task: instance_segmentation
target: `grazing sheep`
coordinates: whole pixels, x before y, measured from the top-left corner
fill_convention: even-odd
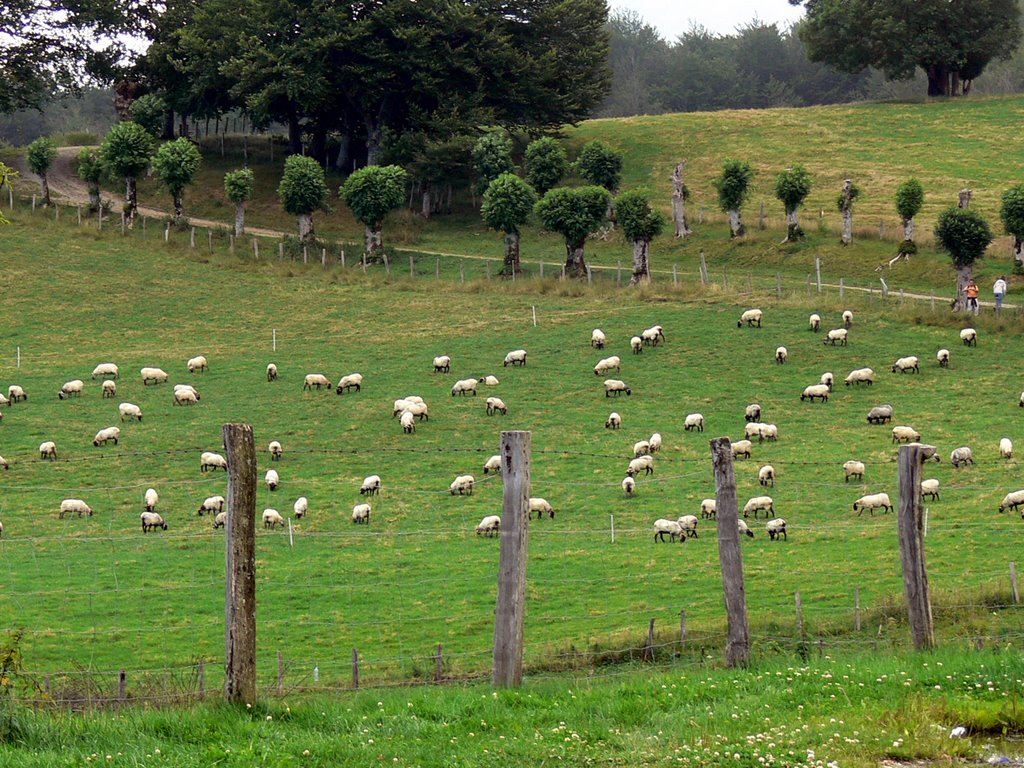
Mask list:
[[[544,514],[548,514],[549,518],[553,519],[555,516],[555,511],[551,504],[546,499],[539,497],[530,497],[528,505],[528,517],[532,517],[533,512],[537,512],[537,518],[541,519]]]
[[[168,382],[168,373],[157,367],[145,367],[139,370],[144,386],[152,384],[155,385]]]
[[[11,404],[12,404],[22,401],[27,401],[27,395],[22,387],[18,385],[10,385],[8,389],[8,397]]]
[[[752,511],[756,520],[760,511],[765,511],[767,517],[769,512],[774,517],[775,513],[774,510],[772,497],[768,496],[757,496],[748,500],[743,509],[743,516],[747,518]]]
[[[201,516],[208,512],[223,512],[226,501],[223,495],[214,495],[205,499],[197,510],[197,515]]]
[[[301,519],[305,517],[308,512],[309,505],[307,497],[301,495],[293,504],[293,512],[296,519]]]
[[[353,524],[369,524],[372,508],[370,504],[366,503],[361,503],[353,507],[351,519],[352,519]]]
[[[760,439],[763,424],[759,422],[752,422],[745,425],[745,438],[749,439],[756,437]]]
[[[636,484],[634,478],[628,476],[622,480],[621,485],[622,489],[627,497],[633,496],[635,494]]]
[[[595,349],[603,349],[606,344],[606,335],[599,329],[595,329],[592,331],[591,344]]]
[[[10,400],[0,391],[0,406],[6,406],[10,405]]]
[[[816,313],[812,313],[809,317],[809,327],[811,331],[816,333],[819,332],[821,323],[821,317]]]
[[[134,420],[141,422],[143,417],[142,412],[139,406],[134,404],[125,402],[119,404],[118,409],[121,422],[125,421],[125,419]]]
[[[501,455],[493,455],[487,460],[483,466],[483,471],[485,475],[492,473],[499,474],[501,471]]]
[[[353,388],[357,391],[361,391],[361,387],[363,380],[363,376],[358,373],[354,373],[340,377],[335,393],[339,395]]]
[[[775,359],[776,363],[780,364],[784,364],[788,357],[788,352],[787,348],[783,346],[779,346],[776,350],[775,355]]]
[[[144,497],[144,502],[146,511],[154,512],[159,501],[159,497],[157,492],[153,487],[146,490]]]
[[[208,451],[201,453],[201,464],[200,468],[203,472],[210,470],[223,469],[226,473],[228,466],[226,458],[220,454]]]
[[[63,519],[66,515],[77,514],[79,518],[84,515],[89,516],[93,516],[93,510],[87,503],[80,499],[69,498],[62,501],[60,507],[59,518]]]
[[[158,529],[167,530],[167,524],[159,513],[149,511],[141,512],[140,518],[143,532],[146,533],[150,531]]]
[[[967,463],[974,464],[972,450],[968,447],[959,447],[953,450],[951,456],[951,462],[954,468],[958,468],[962,465]]]
[[[646,440],[642,440],[635,443],[633,447],[634,458],[650,454],[650,443]]]
[[[631,388],[627,387],[625,383],[620,380],[609,379],[604,381],[604,385],[606,396],[607,397],[613,393],[617,396],[623,392],[625,392],[627,396],[631,395]]]
[[[910,372],[919,373],[919,360],[917,356],[908,356],[897,359],[891,367],[891,371],[894,373],[899,372],[903,373]]]
[[[759,309],[748,309],[742,313],[741,317],[737,322],[737,327],[741,329],[745,323],[749,327],[761,327],[763,312]]]
[[[500,412],[503,415],[507,415],[508,408],[501,398],[495,397],[488,397],[486,401],[486,409],[487,415],[493,415]]]
[[[998,512],[1003,512],[1008,509],[1015,511],[1019,506],[1024,505],[1024,490],[1017,490],[1006,495],[998,507]]]
[[[282,458],[283,452],[282,444],[276,440],[272,440],[268,446],[268,452],[270,453],[272,461],[278,461]]]
[[[9,470],[10,466],[8,461],[1,456],[0,457],[0,466],[4,471]]]
[[[414,415],[411,411],[406,410],[402,412],[400,419],[400,423],[405,434],[413,434],[415,430],[416,419]]]
[[[103,380],[101,390],[103,400],[104,399],[117,397],[117,384],[113,379]]]
[[[0,523],[0,538],[2,538],[3,530],[3,525],[1,521]]]
[[[318,373],[309,373],[304,378],[303,391],[310,390],[314,388],[318,390],[325,388],[329,390],[332,388],[331,382],[325,375]]]
[[[451,390],[451,396],[471,394],[476,397],[477,391],[478,380],[474,378],[456,381]]]
[[[102,429],[96,433],[92,444],[96,447],[103,445],[112,440],[116,446],[119,442],[120,428],[115,426]]]
[[[640,337],[644,345],[657,346],[660,340],[664,340],[664,334],[661,326],[654,326],[654,327],[646,329],[642,331]]]
[[[449,490],[451,495],[472,495],[475,483],[475,478],[471,475],[459,475],[450,483]]]
[[[949,364],[950,354],[948,349],[943,348],[939,350],[936,354],[936,358],[940,367],[947,368]]]
[[[609,416],[605,423],[605,428],[614,429],[619,429],[621,426],[621,418],[620,414],[616,412],[612,412]]]
[[[761,467],[758,474],[758,480],[760,485],[765,486],[770,486],[774,487],[775,474],[774,467],[769,464]]]
[[[490,515],[484,517],[476,527],[475,531],[478,536],[492,537],[498,534],[500,531],[501,518],[497,515]]]
[[[882,404],[871,408],[867,416],[867,420],[869,424],[881,424],[891,422],[893,412],[893,408],[891,404]]]
[[[285,526],[286,522],[285,520],[276,509],[268,508],[263,511],[262,520],[265,528],[270,528],[272,529],[279,525]]]
[[[756,422],[760,421],[762,410],[761,406],[755,402],[745,407],[745,422]]]
[[[433,367],[435,373],[447,373],[450,371],[451,357],[447,355],[433,357]]]
[[[402,399],[395,400],[393,406],[393,418],[401,415],[413,402],[405,398],[400,398]]]
[[[266,370],[267,380],[268,382],[272,382],[278,380],[278,369],[275,363],[269,363]]]
[[[939,500],[939,490],[940,484],[938,479],[930,478],[932,479],[921,480],[921,497],[923,501],[925,496],[930,496],[932,500]]]
[[[841,346],[847,346],[848,340],[848,331],[844,328],[835,329],[829,330],[822,344],[834,346],[838,343]]]
[[[479,379],[479,382],[484,384],[488,386],[496,386],[500,384],[499,380],[496,376],[492,375],[488,375],[484,377]]]
[[[869,385],[873,385],[875,378],[874,372],[870,367],[852,370],[845,380],[846,387],[852,384],[860,385],[862,383]]]
[[[201,400],[200,394],[196,387],[190,384],[175,384],[172,392],[176,395],[180,392],[183,392],[192,394],[197,402]]]
[[[774,442],[778,440],[778,427],[774,424],[761,424],[759,435],[759,442],[767,441]]]
[[[633,336],[630,340],[630,344],[631,350],[633,354],[641,354],[643,350],[643,341],[641,337],[637,336]]]
[[[175,389],[173,393],[173,404],[184,406],[197,404],[199,400],[198,396],[195,392],[185,389]]]
[[[999,445],[999,450],[1001,458],[1009,460],[1013,458],[1013,442],[1008,438],[1000,438]]]
[[[630,461],[626,474],[632,477],[644,471],[645,475],[654,473],[653,464],[653,457],[648,455],[635,458]]]
[[[226,526],[227,518],[227,511],[222,511],[217,513],[214,519],[213,524],[214,529],[220,528],[224,528]]]
[[[364,478],[359,491],[360,495],[378,495],[381,488],[381,478],[377,475],[371,475]]]
[[[72,397],[80,397],[84,388],[84,381],[76,379],[67,382],[63,384],[58,393],[58,399],[63,400]]]
[[[678,518],[677,522],[680,526],[685,536],[691,538],[698,538],[697,530],[698,522],[699,522],[697,517],[693,515],[685,515]]]
[[[800,397],[800,401],[809,400],[813,402],[815,398],[819,398],[821,402],[827,402],[829,397],[830,389],[827,384],[816,384],[805,387]]]
[[[920,433],[908,426],[897,426],[892,428],[892,442],[897,443],[904,442],[908,443],[913,442],[918,442],[921,438]]]
[[[503,366],[506,367],[509,365],[516,366],[525,366],[527,361],[527,352],[521,348],[510,352],[506,355],[503,362]]]
[[[662,448],[663,440],[661,434],[656,432],[652,434],[648,440],[649,446],[649,450],[651,454],[658,452]]]
[[[714,498],[708,498],[701,501],[701,517],[705,519],[717,519],[717,500]]]
[[[206,356],[199,355],[188,360],[186,365],[189,373],[194,373],[197,371],[205,372],[209,368]]]
[[[966,328],[961,330],[959,336],[965,346],[977,346],[977,331],[972,328]]]
[[[786,522],[784,518],[776,518],[766,523],[766,530],[769,536],[769,539],[773,541],[780,538],[787,541]]]
[[[621,371],[621,359],[617,356],[610,356],[612,357],[602,359],[595,365],[594,370],[595,375],[602,375],[612,370]]]
[[[754,534],[745,521],[741,517],[738,521],[738,533],[741,535],[745,535],[753,539]]]
[[[842,314],[842,318],[845,328],[849,329],[852,325],[853,319],[853,313],[849,310],[845,310]]]
[[[96,380],[99,376],[108,376],[114,379],[119,379],[119,374],[118,365],[111,363],[101,363],[95,367],[92,373],[92,380]]]
[[[50,460],[55,461],[57,458],[57,453],[56,446],[54,441],[47,441],[40,444],[39,449],[40,459],[45,460]]]
[[[691,413],[686,416],[684,422],[684,430],[687,431],[695,430],[699,432],[704,432],[704,416],[700,413]]]
[[[685,541],[685,535],[681,526],[677,521],[665,519],[659,519],[654,522],[654,540],[664,542],[666,534],[670,536],[670,541],[674,542],[678,539],[681,543]]]
[[[856,477],[860,480],[863,481],[865,466],[863,462],[856,460],[848,460],[842,465],[845,473],[845,482],[849,481],[851,477]]]
[[[1022,392],[1018,403],[1020,407],[1024,407],[1024,392]]]
[[[819,379],[819,383],[827,386],[830,392],[833,390],[834,382],[834,374],[831,372],[824,372]]]
[[[749,459],[751,455],[752,444],[750,440],[745,439],[731,443],[733,458],[736,459],[742,456]]]
[[[279,475],[277,471],[273,469],[268,469],[265,475],[265,482],[269,491],[273,492],[276,491],[279,485],[280,481]]]
[[[873,510],[880,507],[884,512],[889,512],[893,510],[893,506],[887,493],[877,493],[863,496],[853,503],[853,511],[858,512],[859,517],[866,508],[873,515]]]

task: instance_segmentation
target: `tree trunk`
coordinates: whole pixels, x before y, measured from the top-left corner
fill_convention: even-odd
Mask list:
[[[245,208],[244,203],[236,203],[235,208],[235,218],[234,231],[235,237],[239,237],[244,234],[245,228]]]
[[[91,183],[88,185],[89,207],[89,211],[92,213],[99,211],[101,208],[100,188],[97,184]]]
[[[584,251],[585,239],[577,242],[567,240],[566,245],[567,257],[565,265],[565,272],[568,277],[582,278],[586,276],[586,265],[584,255]]]
[[[967,309],[967,298],[965,292],[965,288],[973,274],[973,265],[966,265],[968,266],[957,267],[957,274],[956,297],[953,304],[953,310],[959,312]]]
[[[383,136],[381,123],[367,117],[365,121],[366,125],[366,138],[367,166],[377,165]]]
[[[188,137],[190,132],[189,130],[188,115],[184,113],[180,114],[179,131],[179,137]]]
[[[183,191],[179,191],[172,194],[174,211],[174,221],[176,225],[182,224],[183,218]]]
[[[124,211],[129,226],[133,225],[137,210],[137,185],[135,177],[131,176],[126,177],[126,197]]]
[[[966,188],[959,191],[958,196],[958,207],[961,209],[968,209],[973,196],[973,190]]]
[[[841,241],[844,246],[852,244],[853,214],[853,183],[851,179],[844,180],[841,195],[841,210],[843,223],[841,237]]]
[[[44,172],[39,174],[41,182],[42,194],[42,199],[43,205],[49,207],[51,203],[47,174]]]
[[[174,136],[175,115],[174,111],[169,109],[164,116],[164,124],[161,139],[168,140],[172,140]]]
[[[672,178],[673,187],[672,204],[673,219],[675,226],[675,235],[677,238],[689,236],[693,232],[688,226],[685,209],[685,203],[688,196],[688,191],[684,181],[683,174],[685,167],[685,161],[680,161],[676,166]]]
[[[299,238],[300,242],[306,242],[315,237],[313,218],[313,214],[300,214],[297,216],[299,232]]]
[[[521,272],[520,263],[520,235],[518,231],[505,232],[505,249],[504,264],[501,274],[508,276]]]
[[[429,182],[424,185],[421,200],[421,214],[424,219],[429,219],[432,212],[431,187]]]
[[[796,210],[786,212],[787,230],[787,237],[785,242],[791,242],[803,238],[804,234],[799,224]]]
[[[1024,241],[1020,238],[1015,236],[1014,239],[1013,251],[1015,266],[1024,267]]]
[[[902,223],[904,228],[904,241],[913,241],[914,239],[915,227],[913,218],[903,219]]]
[[[743,237],[745,234],[745,228],[741,219],[741,212],[737,209],[730,209],[728,213],[730,225],[731,237],[734,238]]]
[[[950,95],[950,78],[948,70],[943,65],[931,65],[925,69],[928,80],[928,96],[933,97]]]
[[[289,110],[288,121],[288,133],[289,147],[291,154],[302,154],[301,129],[298,116],[293,105]]]
[[[382,260],[383,251],[382,238],[382,231],[379,225],[373,229],[369,226],[365,226],[365,249],[367,260],[371,262],[376,262]]]
[[[318,127],[313,132],[310,151],[311,156],[324,168],[328,167],[327,154],[327,133],[326,129]]]
[[[351,171],[351,133],[347,130],[342,132],[339,141],[339,147],[334,166],[336,170],[347,172]]]
[[[639,239],[633,241],[633,272],[630,284],[633,285],[648,283],[650,279],[649,262],[649,258],[650,240]]]

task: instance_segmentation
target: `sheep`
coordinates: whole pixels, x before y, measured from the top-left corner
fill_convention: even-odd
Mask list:
[[[67,382],[63,384],[58,393],[58,399],[63,400],[72,397],[80,397],[84,388],[84,381],[76,379]]]
[[[65,516],[77,513],[78,517],[82,517],[83,515],[90,516],[94,514],[92,508],[84,501],[80,499],[71,498],[62,500],[60,507],[59,518],[63,519]]]
[[[293,511],[296,519],[301,519],[305,517],[308,512],[309,506],[308,499],[304,496],[300,496],[293,504]]]
[[[635,494],[636,484],[633,477],[627,476],[622,481],[621,486],[623,491],[628,498]]]
[[[763,314],[760,309],[748,309],[742,313],[741,317],[737,322],[737,327],[741,329],[745,323],[749,327],[756,327],[760,328],[762,320]]]
[[[188,393],[194,396],[196,402],[201,401],[201,396],[197,388],[190,384],[175,384],[173,388],[173,392],[176,396],[179,393]]]
[[[1013,442],[1008,438],[1000,438],[999,445],[999,450],[1001,458],[1008,460],[1013,459]]]
[[[484,516],[476,527],[475,532],[478,536],[492,537],[498,534],[500,531],[501,518],[497,515]]]
[[[226,527],[227,517],[227,511],[222,511],[217,513],[214,519],[213,524],[214,529]]]
[[[619,413],[615,412],[611,412],[608,418],[605,423],[605,428],[612,429],[619,429],[621,426],[621,417]]]
[[[939,500],[939,490],[940,484],[938,479],[930,478],[932,479],[921,480],[921,497],[923,501],[925,496],[930,496],[932,500]]]
[[[139,370],[145,387],[151,384],[155,385],[168,382],[168,373],[157,367],[145,367]]]
[[[846,386],[853,384],[859,385],[864,383],[870,386],[874,384],[875,376],[874,371],[870,368],[856,369],[850,372],[844,381]]]
[[[691,413],[686,416],[684,422],[684,431],[690,431],[695,430],[699,432],[704,432],[704,416],[700,413]]]
[[[765,486],[771,485],[774,488],[775,473],[773,465],[768,464],[761,467],[758,473],[758,480],[760,485]]]
[[[892,428],[892,442],[894,443],[907,442],[905,443],[918,442],[921,438],[920,433],[908,426],[897,426]]]
[[[767,517],[768,512],[774,517],[775,515],[772,496],[757,496],[749,499],[745,505],[743,511],[743,516],[747,518],[752,511],[756,520],[759,511],[765,511]]]
[[[218,453],[206,451],[201,453],[201,463],[200,470],[203,472],[210,470],[222,469],[226,472],[228,467],[226,458]]]
[[[998,510],[1000,513],[1009,509],[1014,512],[1019,506],[1024,505],[1024,490],[1018,490],[1007,494],[999,505]]]
[[[654,473],[653,464],[653,457],[648,455],[635,458],[630,461],[626,474],[632,477],[643,471],[645,475]]]
[[[1022,392],[1020,397],[1019,400],[1019,407],[1024,407],[1024,392]]]
[[[12,404],[22,401],[27,401],[28,397],[23,388],[18,385],[10,385],[8,389],[8,397],[11,404]]]
[[[761,424],[761,427],[759,435],[759,442],[767,441],[774,442],[778,440],[778,427],[774,424]]]
[[[400,419],[400,423],[405,434],[413,434],[415,430],[416,419],[412,412],[407,410],[402,412]]]
[[[497,474],[501,472],[501,455],[493,455],[483,464],[483,471],[485,475],[492,473]]]
[[[277,471],[273,469],[268,469],[265,475],[265,482],[269,491],[273,492],[276,491],[279,485],[280,481],[279,475]]]
[[[634,458],[651,454],[650,453],[650,443],[646,440],[642,440],[635,443],[633,447]]]
[[[263,510],[262,519],[265,528],[274,528],[278,525],[284,526],[286,523],[284,519],[276,509],[268,508]]]
[[[96,380],[99,376],[108,376],[114,379],[119,379],[119,374],[118,365],[111,363],[101,363],[96,366],[92,372],[92,380]]]
[[[775,355],[775,359],[776,363],[780,364],[784,364],[787,360],[788,356],[788,349],[784,346],[779,346],[776,350]]]
[[[697,517],[693,515],[685,515],[678,518],[677,522],[680,526],[685,536],[691,538],[698,538],[697,530],[698,522],[699,522]]]
[[[972,328],[966,328],[961,330],[959,335],[961,340],[965,346],[977,346],[977,331]]]
[[[809,327],[811,331],[815,333],[819,332],[821,323],[821,317],[816,313],[812,313],[809,317]]]
[[[743,519],[738,519],[738,533],[741,535],[745,535],[753,539],[754,534],[747,524]]]
[[[96,433],[92,444],[96,447],[103,445],[112,440],[116,446],[119,441],[120,431],[119,427],[114,426],[102,429]]]
[[[214,495],[205,499],[199,507],[197,511],[197,515],[201,516],[208,512],[223,512],[226,501],[223,495]]]
[[[948,368],[950,356],[950,351],[944,348],[939,350],[936,354],[936,358],[938,363],[941,368]]]
[[[278,369],[275,363],[269,363],[266,369],[267,383],[277,381],[278,377]]]
[[[1,521],[0,523],[0,537],[2,537],[3,529],[3,525]]]
[[[714,498],[709,498],[702,500],[700,508],[701,510],[701,517],[704,519],[717,519],[717,500]]]
[[[762,410],[761,406],[755,402],[746,406],[745,411],[745,422],[755,422],[760,421]]]
[[[826,384],[817,384],[806,386],[800,397],[800,401],[809,400],[813,403],[815,398],[819,398],[821,402],[827,402],[829,397],[830,387]]]
[[[627,396],[631,396],[631,388],[627,387],[625,383],[620,380],[609,379],[604,381],[604,385],[606,396],[607,398],[613,393],[617,396],[623,392],[625,392]]]
[[[353,524],[369,524],[372,508],[370,504],[366,503],[362,503],[354,506],[352,512],[351,518]]]
[[[47,441],[40,444],[39,448],[40,460],[49,460],[56,461],[57,457],[57,449],[54,441]]]
[[[652,434],[648,440],[650,453],[652,454],[660,451],[663,441],[661,434],[656,432]]]
[[[871,408],[867,416],[867,422],[870,424],[881,424],[891,422],[893,412],[893,408],[891,404],[882,404]]]
[[[471,394],[476,397],[477,391],[478,380],[474,378],[456,381],[451,390],[451,396]]]
[[[872,515],[875,508],[881,508],[884,512],[889,512],[893,510],[893,506],[887,493],[882,493],[864,495],[853,503],[853,511],[858,512],[859,517],[865,509],[869,510]]]
[[[447,355],[433,357],[433,368],[435,373],[447,373],[450,371],[451,357]]]
[[[833,391],[834,383],[834,374],[831,372],[824,372],[819,379],[819,383],[827,386],[830,392]]]
[[[0,392],[0,406],[6,406],[10,405],[10,401],[7,396]]]
[[[195,392],[185,389],[175,389],[173,393],[173,405],[179,405],[183,406],[188,405],[193,405],[198,403],[198,397]]]
[[[492,375],[488,375],[484,377],[479,379],[479,382],[484,384],[487,386],[496,386],[500,384],[499,380],[496,376]]]
[[[919,373],[919,360],[917,356],[908,356],[897,359],[891,367],[891,371],[894,373],[899,372],[903,373],[910,372]]]
[[[451,495],[472,495],[475,482],[475,478],[471,475],[458,475],[452,482],[449,487],[449,491]]]
[[[633,354],[641,354],[643,350],[643,341],[641,337],[637,336],[633,336],[630,340],[630,347]]]
[[[760,438],[762,426],[764,426],[759,422],[746,423],[744,431],[745,433],[745,438],[753,438],[755,437]]]
[[[602,375],[607,373],[612,370],[621,371],[621,359],[617,356],[612,356],[601,360],[595,365],[594,370],[595,375]]]
[[[102,398],[104,399],[117,397],[117,386],[115,380],[107,379],[102,382],[101,390]]]
[[[381,488],[381,479],[379,475],[371,475],[364,478],[359,491],[360,495],[378,495]]]
[[[853,313],[849,310],[845,310],[842,314],[842,318],[845,328],[849,329],[852,325],[853,319]]]
[[[199,355],[188,360],[186,364],[189,373],[195,373],[196,371],[205,372],[209,368],[206,356]]]
[[[404,405],[403,412],[407,412],[420,420],[429,420],[429,412],[427,404],[420,398],[410,396],[404,399]]]
[[[508,409],[506,405],[502,399],[497,397],[488,397],[486,401],[486,409],[487,415],[493,415],[499,413],[503,415],[507,415]]]
[[[319,373],[309,373],[304,378],[303,391],[310,390],[314,388],[318,390],[325,388],[329,391],[332,387],[331,381],[325,376]]]
[[[143,532],[146,533],[158,529],[167,530],[167,524],[159,513],[149,511],[141,512],[140,518]]]
[[[363,376],[358,373],[353,373],[340,377],[336,390],[336,394],[340,395],[354,388],[357,392],[361,391],[361,387],[363,380]]]
[[[528,517],[532,517],[532,514],[536,511],[538,520],[542,518],[544,514],[548,514],[549,518],[553,519],[555,516],[555,511],[551,504],[546,499],[539,497],[530,497],[528,504]]]
[[[144,503],[146,511],[154,512],[159,501],[159,496],[157,492],[153,487],[146,490],[144,497]]]
[[[660,326],[654,326],[654,327],[646,329],[642,331],[640,337],[644,345],[653,346],[657,346],[660,340],[665,338]]]
[[[742,456],[749,459],[751,455],[752,444],[750,440],[743,439],[735,442],[731,444],[733,458],[736,459]]]
[[[599,329],[595,329],[592,331],[591,346],[597,349],[604,349],[606,342],[606,335]]]
[[[972,450],[968,447],[964,446],[953,450],[951,454],[951,462],[954,468],[958,468],[962,465],[969,463],[973,465],[974,463]]]
[[[515,366],[525,366],[527,361],[527,352],[521,348],[510,352],[506,355],[503,362],[503,366],[506,367],[510,365]]]
[[[659,519],[654,522],[654,540],[664,542],[666,534],[670,536],[670,541],[674,542],[678,539],[681,543],[685,542],[685,535],[680,524],[677,521],[665,519]]]
[[[1,456],[0,457],[0,466],[4,471],[9,470],[10,466],[8,461]]]
[[[863,462],[856,460],[849,460],[843,463],[843,467],[845,474],[845,482],[849,482],[850,478],[856,476],[859,480],[863,481],[865,466]]]
[[[268,446],[268,452],[270,453],[272,461],[278,461],[282,458],[283,452],[282,444],[276,440],[271,440]]]
[[[834,346],[838,343],[841,346],[847,346],[848,340],[848,331],[844,328],[837,329],[833,329],[828,331],[822,344]]]
[[[777,518],[769,521],[766,525],[766,530],[769,536],[769,540],[775,540],[780,538],[787,541],[786,520],[782,518]]]

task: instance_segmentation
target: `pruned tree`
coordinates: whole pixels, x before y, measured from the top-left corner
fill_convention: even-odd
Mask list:
[[[613,194],[617,191],[620,182],[623,162],[623,157],[622,153],[612,149],[599,141],[595,140],[586,143],[582,148],[576,162],[576,168],[580,176],[591,184],[603,187]]]
[[[617,216],[626,238],[633,242],[633,272],[630,284],[634,285],[650,281],[650,272],[649,257],[651,240],[661,234],[665,225],[665,217],[659,212],[652,209],[650,205],[649,192],[644,189],[631,189],[620,194],[616,201]]]
[[[569,276],[580,278],[586,275],[587,268],[585,260],[584,249],[587,236],[601,225],[605,218],[611,199],[610,193],[601,186],[586,186],[575,188],[562,187],[549,190],[537,203],[534,209],[544,228],[559,234],[565,239],[566,253],[565,273]]]
[[[726,160],[721,174],[714,182],[717,191],[720,207],[729,215],[731,238],[742,237],[745,233],[745,229],[741,219],[741,209],[749,194],[749,189],[754,173],[748,162],[735,160]]]
[[[89,201],[89,211],[93,213],[99,211],[101,207],[100,190],[100,184],[106,172],[101,160],[99,151],[92,147],[83,147],[79,153],[77,160],[77,175],[87,186]]]
[[[481,215],[487,226],[504,233],[505,248],[504,263],[501,274],[510,276],[520,271],[520,228],[527,220],[537,201],[537,196],[532,187],[513,173],[504,173],[492,180],[484,193],[481,208]]]
[[[154,148],[154,139],[142,126],[130,121],[113,126],[101,144],[100,153],[103,164],[112,176],[124,178],[126,186],[124,213],[129,225],[133,225],[137,211],[137,177],[149,170]]]
[[[298,217],[299,241],[304,242],[315,237],[313,215],[316,210],[330,210],[327,202],[328,192],[324,170],[314,158],[298,155],[292,155],[286,159],[283,174],[278,189],[278,195],[284,209],[288,214]]]
[[[525,168],[527,180],[539,195],[544,195],[558,184],[568,171],[568,161],[566,151],[558,141],[551,137],[543,137],[532,142],[527,146],[525,157]]]
[[[684,180],[685,160],[676,164],[671,180],[673,185],[672,204],[673,221],[675,228],[675,237],[679,238],[689,236],[692,232],[688,225],[685,206],[690,196],[690,192]]]
[[[40,178],[43,202],[48,207],[51,203],[47,174],[57,156],[57,148],[53,140],[47,137],[40,137],[31,142],[27,148],[26,158],[29,169]]]
[[[6,186],[11,190],[13,179],[18,177],[19,173],[15,170],[9,167],[0,160],[0,191]],[[0,210],[0,224],[9,224],[9,222],[3,215]]]
[[[787,225],[787,238],[782,242],[790,242],[804,238],[804,233],[797,218],[797,211],[803,204],[811,189],[811,177],[805,168],[801,165],[797,165],[785,170],[777,176],[775,188],[776,197],[783,203],[786,215]]]
[[[845,179],[843,185],[842,189],[837,199],[837,209],[842,215],[842,228],[841,241],[843,245],[851,245],[853,238],[853,207],[854,201],[861,195],[860,190],[851,179]]]
[[[384,219],[388,212],[401,206],[404,202],[407,179],[407,172],[399,166],[368,166],[352,173],[338,191],[354,215],[365,226],[365,254],[371,260],[377,260],[383,256],[382,228]]]
[[[940,247],[950,255],[957,274],[956,295],[953,306],[957,312],[966,308],[965,286],[972,277],[974,263],[984,255],[986,249],[993,239],[993,234],[986,220],[975,211],[951,206],[939,216],[935,229],[935,236]]]
[[[164,132],[165,119],[168,109],[166,102],[159,96],[151,93],[142,95],[131,103],[129,110],[132,120],[140,125],[156,139]]]
[[[968,209],[973,198],[973,190],[969,188],[963,188],[958,193],[958,207],[962,209]]]
[[[914,217],[920,212],[924,202],[924,190],[920,182],[915,178],[910,178],[900,184],[897,188],[895,196],[896,209],[904,228],[904,238],[897,256],[908,256],[918,252],[914,239]]]
[[[472,150],[472,160],[477,179],[477,188],[482,195],[493,181],[503,174],[515,172],[515,166],[512,156],[513,143],[504,131],[490,131],[481,136],[475,143]]]
[[[1022,250],[1024,246],[1024,184],[1019,184],[1010,188],[1003,193],[1000,211],[1000,216],[1006,233],[1012,236],[1014,240],[1013,247],[1014,262],[1017,267],[1024,267],[1024,254]]]
[[[174,224],[181,224],[183,220],[183,196],[185,188],[194,182],[203,159],[197,147],[187,138],[182,137],[173,141],[165,143],[159,147],[154,160],[154,169],[158,178],[171,194],[174,208]]]
[[[245,204],[252,196],[254,189],[254,173],[249,167],[225,173],[224,184],[226,197],[235,205],[235,214],[234,233],[237,238],[245,233]]]

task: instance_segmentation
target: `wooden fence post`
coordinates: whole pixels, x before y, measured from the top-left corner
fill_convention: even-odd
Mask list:
[[[190,232],[190,248],[195,249],[196,247],[196,242],[195,237],[196,229],[193,225]]]
[[[758,230],[765,230],[765,203],[762,201],[760,204],[758,223]]]
[[[655,658],[654,643],[654,635],[655,619],[651,617],[649,624],[647,636],[643,652],[643,660],[646,661],[653,662]]]
[[[859,632],[861,629],[861,615],[860,592],[859,587],[855,587],[855,591],[854,596],[855,600],[854,623],[855,631]]]
[[[255,570],[256,456],[251,424],[224,424],[223,438],[228,460],[228,510],[226,526],[226,619],[225,698],[230,702],[256,704],[256,626],[255,619],[256,597]]]
[[[673,286],[676,287],[678,286],[678,280],[677,265],[673,262]]]
[[[465,282],[464,260],[460,260],[459,266],[460,278],[460,282],[463,283]]]
[[[442,682],[444,679],[443,654],[443,648],[441,643],[438,643],[435,658],[435,682]]]
[[[839,295],[841,299],[844,298],[845,290],[845,285],[844,278],[841,277],[839,284]]]
[[[935,643],[925,560],[922,510],[920,485],[924,460],[936,457],[936,447],[927,445],[911,444],[902,446],[899,451],[898,467],[899,477],[899,504],[898,525],[902,567],[909,619],[915,650],[925,650],[933,648]]]
[[[680,611],[680,644],[681,648],[685,647],[687,634],[686,627],[686,614],[685,609]]]
[[[544,277],[544,263],[542,259],[539,263],[539,277],[543,279]]]
[[[616,283],[617,287],[621,285],[622,272],[622,268],[621,261],[617,261],[616,274]]]
[[[726,652],[726,664],[731,667],[747,665],[750,648],[742,559],[738,527],[738,511],[731,441],[726,437],[710,440],[716,489],[718,540],[728,624]]]
[[[1009,564],[1010,579],[1013,599],[1014,604],[1020,604],[1020,595],[1019,591],[1016,567],[1016,563],[1012,560]]]
[[[303,247],[303,265],[308,264],[308,248],[305,244]]]
[[[121,669],[118,678],[118,698],[119,702],[124,703],[126,700],[126,670]]]
[[[358,689],[360,686],[360,663],[358,650],[353,647],[352,658],[352,685],[353,689]]]
[[[802,600],[800,591],[795,591],[795,610],[797,631],[799,642],[804,643],[805,635],[802,606]]]
[[[703,250],[700,254],[700,273],[701,285],[703,286],[707,284],[708,280],[707,266]]]
[[[199,660],[197,672],[197,682],[198,696],[199,700],[205,700],[205,663]]]
[[[820,256],[816,256],[815,259],[816,281],[817,287],[817,292],[821,293],[822,288],[821,281],[821,261]]]
[[[529,431],[506,431],[501,433],[503,496],[499,574],[494,640],[492,682],[495,687],[519,687],[522,679],[523,649],[523,626],[525,599],[530,487],[530,467],[532,436]]]

